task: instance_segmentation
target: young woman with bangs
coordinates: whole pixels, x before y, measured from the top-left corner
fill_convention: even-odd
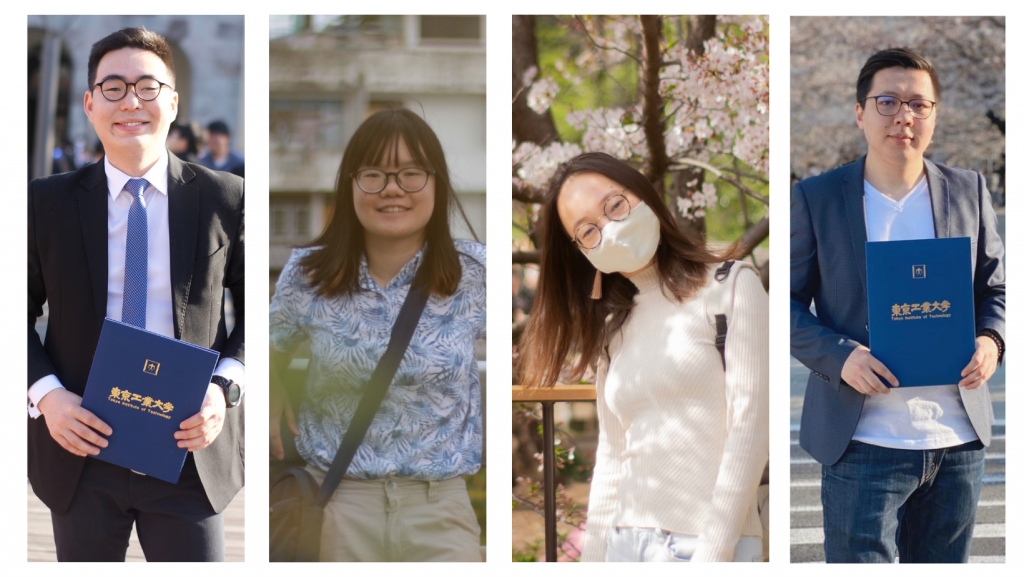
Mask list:
[[[379,409],[343,480],[325,510],[320,549],[320,561],[480,561],[479,528],[462,476],[475,473],[481,465],[482,427],[481,393],[473,342],[485,336],[485,246],[452,238],[448,216],[456,213],[467,220],[451,185],[447,163],[438,138],[423,119],[408,110],[395,108],[375,113],[359,127],[348,144],[339,170],[332,219],[321,235],[306,246],[295,249],[280,276],[270,309],[271,395],[271,457],[284,458],[280,430],[283,415],[309,472],[322,484],[370,378],[389,341],[399,311],[412,286],[430,295],[411,341]],[[307,339],[312,347],[305,393],[296,421],[277,372],[291,362],[290,352]]]
[[[592,363],[597,365],[598,448],[589,501],[582,561],[752,561],[762,559],[761,529],[755,496],[767,458],[768,301],[755,269],[744,262],[724,263],[738,254],[735,245],[719,254],[679,229],[666,205],[645,175],[605,153],[587,153],[563,163],[552,178],[543,205],[543,240],[539,284],[528,324],[521,340],[518,376],[523,387],[552,387],[559,378],[578,382]],[[727,337],[723,354],[716,348],[717,314],[725,315]]]

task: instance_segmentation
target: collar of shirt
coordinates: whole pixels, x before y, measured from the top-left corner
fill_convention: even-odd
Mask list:
[[[168,154],[166,148],[151,169],[142,176],[149,184],[149,188],[154,188],[162,194],[167,195],[168,169]],[[111,164],[108,158],[105,154],[104,159],[104,168],[108,184],[108,190],[112,200],[116,200],[117,196],[123,191],[126,184],[132,177],[126,174]]]
[[[395,277],[388,283],[386,287],[379,287],[369,274],[365,252],[360,258],[359,275],[359,284],[361,289],[366,290],[387,290],[411,284],[417,272],[427,245],[426,244],[403,266]]]

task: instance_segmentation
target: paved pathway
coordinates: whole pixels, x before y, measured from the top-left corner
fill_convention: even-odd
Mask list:
[[[790,484],[791,490],[790,515],[790,558],[792,563],[824,562],[821,504],[820,499],[820,465],[798,446],[800,414],[808,370],[791,357],[791,398]],[[1005,453],[1006,437],[1005,414],[1005,368],[1000,367],[989,383],[996,419],[992,442],[987,451],[984,482],[975,528],[970,561],[980,563],[1005,563],[1006,548],[1005,531]]]
[[[28,509],[28,562],[56,562],[56,554],[49,511],[32,491],[31,486],[27,485]],[[245,489],[243,488],[224,512],[225,518],[226,562],[244,562],[244,515]],[[132,562],[146,562],[134,528],[125,560]]]

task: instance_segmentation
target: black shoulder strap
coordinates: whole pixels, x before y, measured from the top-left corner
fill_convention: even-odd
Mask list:
[[[716,347],[722,359],[723,369],[726,367],[725,356],[725,347],[727,331],[727,320],[725,314],[715,314],[716,328]],[[730,271],[735,261],[726,261],[715,271],[715,280],[720,283],[724,282],[728,277]]]
[[[326,506],[339,485],[376,414],[410,342],[429,295],[413,286],[410,290],[404,302],[393,327],[388,345],[370,379],[340,446],[321,486],[316,499],[316,505],[322,508]]]

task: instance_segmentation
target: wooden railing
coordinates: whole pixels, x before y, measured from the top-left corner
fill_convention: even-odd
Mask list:
[[[556,562],[558,549],[555,487],[555,445],[554,402],[596,402],[596,388],[592,385],[557,385],[553,388],[524,390],[521,386],[513,386],[512,399],[513,403],[526,403],[539,402],[542,406],[544,493],[545,541],[545,554],[547,562]]]

